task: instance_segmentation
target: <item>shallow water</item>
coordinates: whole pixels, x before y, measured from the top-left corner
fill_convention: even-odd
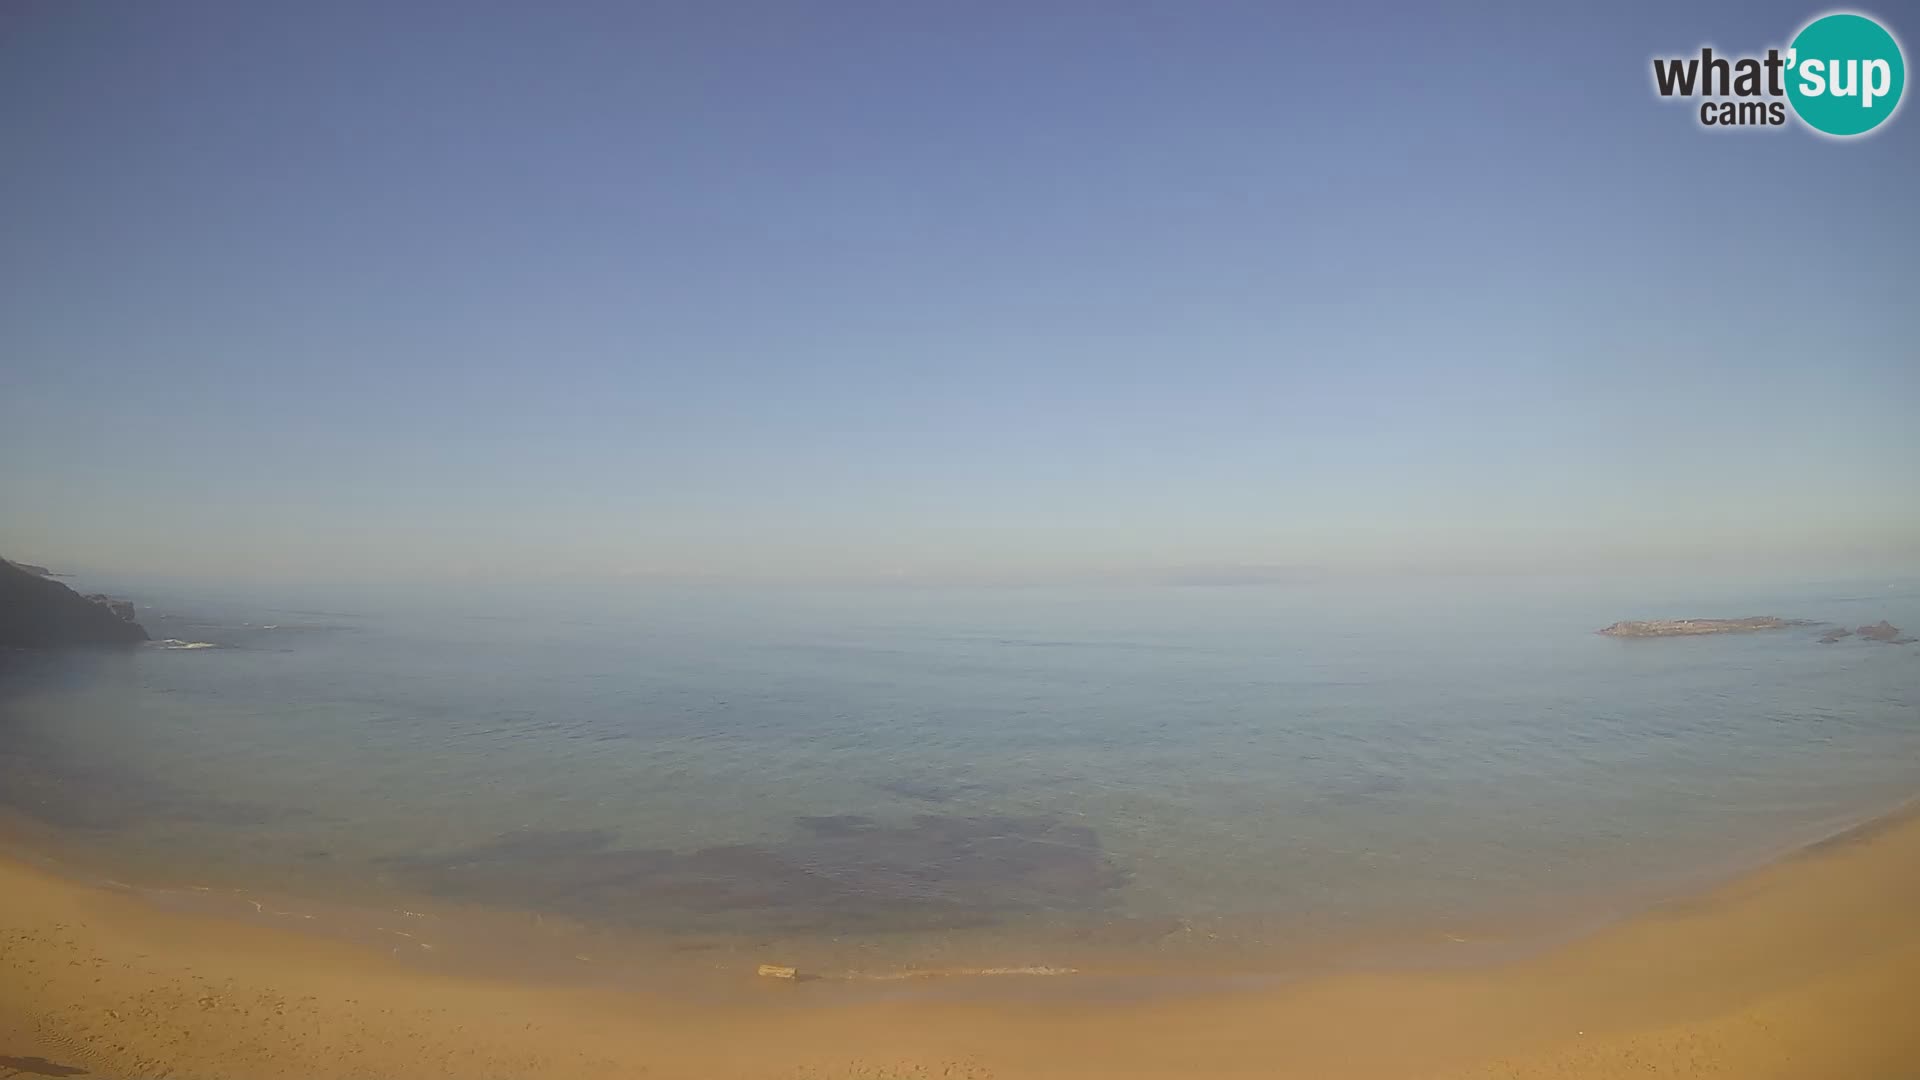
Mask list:
[[[1321,934],[1569,911],[1732,868],[1920,790],[1920,645],[1817,644],[1818,628],[1658,641],[1616,641],[1591,632],[1620,618],[1759,614],[1920,628],[1920,580],[1788,584],[1461,579],[1234,588],[745,590],[712,588],[166,589],[125,584],[154,637],[215,647],[0,657],[0,801],[136,876],[205,879],[329,897],[415,896],[699,940],[859,941],[869,957],[938,955],[958,966],[1016,955],[968,956],[960,932],[1020,941],[1019,958],[1150,941],[1165,952],[1306,926]]]

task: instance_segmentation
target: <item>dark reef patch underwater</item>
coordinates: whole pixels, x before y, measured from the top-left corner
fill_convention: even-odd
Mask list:
[[[1107,859],[1092,828],[1045,817],[917,815],[907,824],[889,825],[860,814],[799,817],[789,838],[775,845],[746,843],[703,847],[689,851],[617,847],[613,832],[603,829],[513,831],[485,844],[440,854],[396,856],[382,860],[408,884],[434,895],[478,903],[564,914],[590,921],[640,925],[699,925],[720,917],[749,915],[757,925],[809,930],[900,929],[978,925],[1026,912],[1097,912],[1105,909],[1127,876]]]

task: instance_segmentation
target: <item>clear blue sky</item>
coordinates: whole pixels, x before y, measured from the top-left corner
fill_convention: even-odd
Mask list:
[[[1272,4],[167,4],[45,2],[0,7],[0,553],[104,571],[298,578],[602,576],[996,579],[1233,573],[1240,567],[1550,565],[1695,559],[1715,549],[1831,560],[1920,551],[1920,115],[1911,104],[1876,136],[1840,144],[1800,130],[1713,132],[1651,91],[1650,56],[1779,46],[1819,8],[1791,5],[1330,4],[1303,14]],[[1920,12],[1883,10],[1913,57]]]

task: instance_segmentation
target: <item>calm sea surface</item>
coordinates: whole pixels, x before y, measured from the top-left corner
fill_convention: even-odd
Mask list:
[[[158,589],[123,583],[155,637],[213,646],[56,655],[0,654],[0,803],[142,881],[198,879],[335,898],[400,896],[695,941],[858,941],[869,954],[912,957],[936,940],[955,964],[965,934],[1021,940],[1020,955],[1037,963],[1106,938],[1167,950],[1285,927],[1427,926],[1577,905],[1738,867],[1920,791],[1920,645],[1816,644],[1817,629],[1656,641],[1613,641],[1592,631],[1619,618],[1764,614],[1920,628],[1920,580],[1725,586],[1491,579],[1222,588],[749,590],[712,588]]]

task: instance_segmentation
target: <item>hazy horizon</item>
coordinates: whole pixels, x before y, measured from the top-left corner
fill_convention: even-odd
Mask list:
[[[1253,5],[1123,13],[1079,4],[1000,10],[583,7],[557,11],[344,5],[300,11],[203,2],[162,8],[22,4],[0,13],[0,201],[8,228],[0,259],[0,555],[89,573],[263,580],[1266,581],[1302,574],[1920,566],[1920,305],[1914,305],[1916,124],[1912,108],[1871,138],[1837,143],[1802,131],[1707,132],[1647,87],[1650,55],[1778,45],[1816,9],[1778,3],[1502,12],[1468,20],[1410,3],[1290,14]]]

